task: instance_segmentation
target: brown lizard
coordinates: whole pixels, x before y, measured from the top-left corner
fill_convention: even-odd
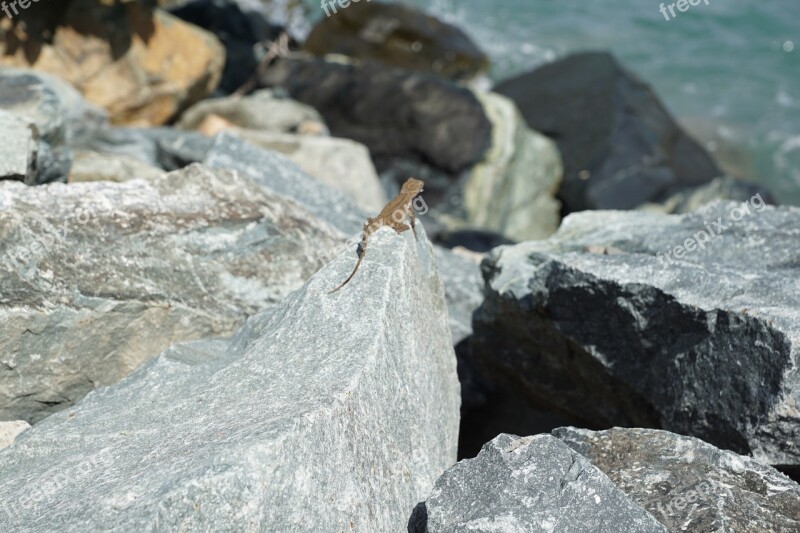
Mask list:
[[[329,293],[334,293],[349,283],[358,270],[364,258],[369,237],[380,228],[386,226],[394,229],[398,233],[412,229],[416,238],[415,217],[412,205],[415,198],[423,192],[424,182],[410,177],[403,185],[399,194],[387,204],[376,218],[369,218],[363,228],[358,261],[349,277],[338,287]],[[408,217],[410,221],[410,226],[403,222]]]

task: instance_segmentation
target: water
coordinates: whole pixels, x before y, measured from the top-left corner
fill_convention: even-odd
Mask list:
[[[800,0],[710,0],[707,7],[703,1],[668,22],[659,11],[659,0],[407,0],[411,3],[465,29],[492,59],[491,78],[501,80],[576,51],[605,49],[613,51],[630,69],[649,82],[675,116],[694,131],[705,131],[704,138],[717,137],[742,148],[746,157],[736,163],[739,173],[767,184],[783,202],[800,205]],[[313,3],[311,13],[319,11],[319,3]]]

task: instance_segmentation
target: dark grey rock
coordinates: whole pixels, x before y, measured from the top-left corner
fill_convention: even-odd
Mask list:
[[[800,486],[779,472],[748,457],[718,449],[698,439],[681,436],[658,430],[617,428],[598,432],[573,428],[560,428],[552,433],[576,451],[590,460],[593,465],[601,470],[631,499],[646,509],[671,531],[734,533],[791,532],[800,531]]]
[[[316,55],[340,54],[366,61],[375,61],[405,69],[430,73],[454,79],[471,79],[486,69],[489,63],[488,58],[461,29],[438,19],[417,8],[399,3],[381,3],[365,1],[351,4],[344,10],[335,2],[322,4],[322,9],[328,16],[321,19],[312,30],[304,44],[304,49]]]
[[[232,334],[253,314],[283,299],[323,265],[323,257],[340,243],[342,235],[288,199],[264,188],[245,176],[193,166],[184,170],[145,181],[80,183],[27,187],[16,182],[0,182],[0,420],[24,419],[33,422],[73,404],[96,386],[115,383],[174,342]]]
[[[231,94],[248,82],[259,64],[258,44],[267,44],[277,39],[283,30],[280,26],[270,23],[260,9],[248,9],[244,2],[211,0],[193,0],[174,7],[169,11],[177,17],[214,34],[225,45],[226,57],[225,66],[218,90],[225,94]]]
[[[755,199],[745,204],[717,202],[693,214],[673,216],[641,212],[590,212],[570,215],[552,239],[498,248],[483,262],[487,298],[473,321],[474,334],[469,356],[484,378],[516,394],[522,410],[529,404],[554,409],[592,427],[632,426],[661,428],[696,437],[774,465],[800,465],[800,378],[796,371],[800,301],[798,237],[800,233],[800,209],[772,208]],[[723,232],[715,224],[727,226]]]
[[[651,515],[622,492],[604,473],[559,440],[549,435],[524,437],[502,434],[485,445],[476,458],[461,461],[449,469],[439,478],[429,498],[415,510],[409,522],[409,533],[470,532],[527,532],[570,533],[581,532],[624,533],[666,532],[665,528]]]
[[[259,80],[263,87],[283,87],[295,99],[316,108],[323,116],[333,135],[352,139],[368,146],[380,172],[396,157],[406,157],[421,161],[452,174],[457,174],[481,160],[491,143],[492,128],[480,102],[470,90],[435,76],[411,73],[374,64],[359,64],[336,62],[313,58],[294,57],[276,61]]]
[[[96,390],[68,412],[57,413],[20,435],[13,446],[0,453],[0,519],[6,531],[94,532],[101,531],[401,531],[413,507],[430,491],[437,476],[456,460],[459,390],[442,289],[430,245],[420,224],[418,241],[409,231],[401,235],[385,228],[372,236],[369,260],[345,291],[327,294],[351,270],[355,257],[344,254],[264,316],[258,316],[231,341],[207,341],[175,346],[116,386]]]
[[[648,202],[660,202],[681,189],[702,185],[722,174],[709,154],[677,124],[649,86],[624,69],[611,54],[600,52],[573,55],[499,84],[494,91],[509,97],[517,104],[530,127],[553,138],[562,152],[565,168],[565,176],[559,194],[568,213],[589,209],[631,209]]]

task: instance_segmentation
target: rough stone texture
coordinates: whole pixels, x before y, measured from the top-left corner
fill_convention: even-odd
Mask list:
[[[104,181],[123,182],[138,179],[149,180],[164,176],[164,171],[132,157],[121,155],[111,155],[88,151],[77,151],[75,155],[68,181],[72,183],[94,181]]]
[[[118,385],[96,391],[68,412],[57,413],[22,435],[13,447],[0,453],[0,498],[6,529],[75,532],[110,531],[273,531],[370,532],[403,530],[414,505],[430,491],[436,478],[456,460],[459,390],[442,289],[430,246],[420,224],[418,241],[410,231],[400,235],[386,228],[372,236],[369,259],[347,288],[331,296],[327,292],[349,273],[356,255],[344,254],[278,306],[255,317],[231,342],[209,341],[174,347]]]
[[[267,187],[294,200],[313,213],[345,234],[351,236],[349,249],[344,243],[336,250],[340,253],[348,249],[355,250],[360,240],[358,236],[368,217],[376,214],[362,211],[340,190],[326,185],[306,175],[284,157],[248,144],[225,132],[217,136],[203,163],[210,167],[240,172]],[[436,256],[444,283],[454,343],[460,342],[471,333],[470,317],[483,299],[478,264],[455,256],[451,251],[437,248]]]
[[[260,79],[261,85],[267,87],[284,87],[294,99],[312,106],[322,114],[333,135],[352,139],[368,147],[380,171],[394,158],[405,157],[421,161],[452,174],[457,174],[482,159],[491,142],[491,124],[485,115],[482,105],[470,90],[434,76],[409,73],[375,64],[360,65],[321,59],[295,57],[276,61]]]
[[[378,213],[386,204],[388,200],[366,147],[351,140],[327,137],[273,133],[234,128],[226,131],[251,143],[274,151],[283,155],[296,164],[301,170],[321,182],[341,190],[362,209],[368,212]]]
[[[516,102],[530,127],[555,139],[562,153],[565,167],[565,176],[559,195],[569,213],[589,209],[631,209],[648,202],[659,202],[681,189],[702,185],[722,174],[706,151],[680,128],[649,86],[624,69],[611,54],[601,52],[591,52],[572,55],[500,84],[494,89]]]
[[[0,110],[0,180],[8,179],[22,181],[28,184],[36,183],[36,160],[38,149],[38,131],[35,125],[25,118],[12,113]]]
[[[218,116],[236,126],[247,129],[272,132],[301,134],[305,131],[316,131],[324,134],[327,129],[321,116],[315,109],[270,90],[262,90],[245,97],[229,97],[202,101],[185,112],[177,124],[177,127],[190,130],[197,130],[209,116]]]
[[[552,436],[542,435],[521,438],[513,435],[501,434],[486,445],[475,459],[464,460],[447,470],[439,480],[427,501],[416,508],[409,522],[409,533],[470,532],[533,532],[562,533],[589,532],[642,533],[667,531],[651,515],[630,499],[602,472],[586,459]]]
[[[0,24],[3,38],[0,43],[0,64],[17,67],[30,67],[53,74],[74,85],[88,101],[107,109],[113,122],[126,124],[153,125],[165,123],[180,111],[212,93],[220,80],[225,58],[224,48],[212,34],[185,23],[163,11],[152,9],[143,2],[126,2],[124,6],[103,4],[93,0],[69,0],[60,3],[56,12],[51,3],[30,6],[35,9],[52,10],[52,38],[48,40],[37,33],[25,34],[22,26],[9,27],[10,21]]]
[[[252,314],[286,297],[322,265],[324,254],[341,242],[340,234],[286,198],[261,187],[247,177],[196,166],[146,182],[59,184],[30,188],[15,182],[0,182],[0,420],[24,419],[33,422],[73,404],[96,386],[114,383],[174,342],[232,334]]]
[[[312,30],[303,47],[315,55],[341,54],[362,60],[379,62],[406,69],[431,73],[454,79],[472,78],[488,67],[488,58],[463,31],[457,27],[439,20],[416,8],[396,3],[371,3],[367,1],[351,4],[345,10],[335,3],[322,6],[323,11],[331,16],[322,18]]]
[[[718,449],[700,440],[657,430],[619,428],[598,432],[573,428],[560,428],[552,433],[601,470],[631,499],[646,509],[671,531],[735,533],[792,532],[800,530],[800,486],[779,472],[748,457]]]
[[[559,225],[561,204],[555,198],[563,173],[563,167],[560,154],[555,144],[544,136],[530,130],[525,124],[514,104],[504,97],[493,93],[483,94],[477,93],[493,126],[493,142],[484,159],[471,169],[463,185],[460,214],[466,227],[480,228],[494,231],[516,241],[546,238],[555,232]]]
[[[473,323],[475,334],[469,355],[481,374],[528,402],[554,408],[591,427],[632,426],[661,428],[690,435],[774,465],[800,465],[800,386],[796,366],[800,318],[799,208],[773,208],[756,202],[744,204],[717,202],[691,215],[671,216],[641,212],[592,212],[568,216],[551,240],[498,248],[485,260],[486,298]],[[675,249],[719,222],[729,227],[720,234],[675,256]]]
[[[9,447],[15,440],[17,436],[27,429],[31,427],[26,421],[11,421],[9,422],[0,422],[0,450]]]

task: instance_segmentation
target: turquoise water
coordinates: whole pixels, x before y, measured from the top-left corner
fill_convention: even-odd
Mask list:
[[[651,84],[675,116],[695,131],[713,132],[723,143],[741,147],[750,161],[737,164],[741,174],[768,184],[783,202],[800,204],[800,0],[710,0],[708,6],[703,2],[668,22],[659,11],[659,0],[407,0],[466,30],[493,60],[492,79],[500,80],[578,50],[610,49],[632,70]]]

